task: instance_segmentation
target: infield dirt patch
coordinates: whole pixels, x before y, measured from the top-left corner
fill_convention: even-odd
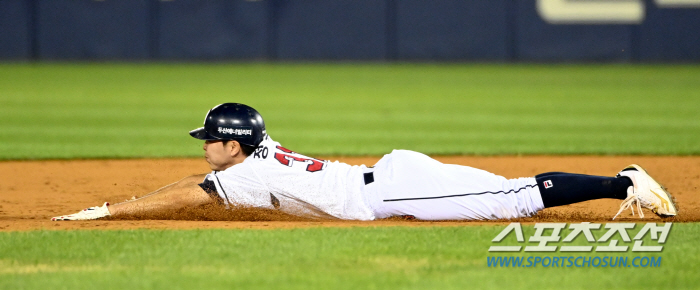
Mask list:
[[[100,205],[106,201],[114,203],[141,196],[189,175],[205,173],[209,171],[206,161],[199,159],[83,160],[67,161],[16,161],[0,162],[0,231],[55,229],[122,229],[145,228],[172,229],[195,228],[267,228],[385,226],[463,225],[503,223],[508,221],[475,222],[471,221],[445,221],[435,222],[409,221],[396,218],[369,222],[325,220],[309,220],[285,215],[278,212],[253,210],[234,212],[212,207],[187,209],[165,216],[151,217],[147,220],[124,220],[70,221],[56,222],[49,219],[54,216],[73,213],[90,206]],[[596,175],[613,176],[622,168],[632,163],[640,164],[675,196],[680,209],[678,217],[663,220],[677,222],[691,222],[700,221],[700,211],[698,189],[700,185],[700,157],[662,156],[507,156],[485,157],[463,156],[439,156],[435,158],[445,163],[466,165],[486,170],[510,178],[533,176],[540,173],[558,171]],[[620,200],[596,200],[567,206],[546,209],[535,217],[519,220],[523,222],[608,222],[619,209]],[[380,157],[324,157],[329,160],[338,160],[351,164],[373,165]],[[631,216],[628,209],[617,221],[660,221],[659,217],[646,210],[644,220]]]

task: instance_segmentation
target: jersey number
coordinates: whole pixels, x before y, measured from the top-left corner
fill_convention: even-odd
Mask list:
[[[282,164],[291,167],[295,161],[298,162],[307,163],[306,171],[312,172],[316,172],[322,170],[325,164],[324,161],[304,156],[299,157],[291,155],[292,154],[298,154],[290,150],[280,146],[275,147],[280,150],[290,154],[281,153],[275,153],[274,157]]]

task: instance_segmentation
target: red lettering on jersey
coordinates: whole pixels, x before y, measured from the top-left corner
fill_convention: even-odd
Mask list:
[[[314,172],[319,171],[323,169],[325,164],[323,161],[315,159],[310,159],[306,161],[312,161],[312,163],[307,166],[307,171],[312,172]]]
[[[316,172],[322,170],[324,165],[324,161],[304,156],[299,157],[288,154],[280,153],[275,153],[274,158],[282,164],[290,167],[293,165],[293,161],[308,163],[306,170],[310,172]],[[298,154],[292,151],[280,146],[275,146],[280,150],[287,153]]]
[[[283,154],[279,153],[275,153],[274,157],[282,164],[287,166],[291,166],[291,159],[286,158],[288,157],[290,158],[293,157],[285,154]]]
[[[278,145],[277,147],[276,145],[276,148],[284,152],[289,153],[296,153],[292,151],[283,147]]]

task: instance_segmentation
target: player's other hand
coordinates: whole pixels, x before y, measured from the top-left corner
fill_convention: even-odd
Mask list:
[[[109,203],[105,202],[102,206],[97,206],[88,208],[81,211],[77,213],[68,215],[54,217],[50,220],[55,221],[78,220],[93,220],[112,215],[111,214],[108,209]]]

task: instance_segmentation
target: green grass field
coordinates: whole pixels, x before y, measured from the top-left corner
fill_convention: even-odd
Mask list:
[[[39,159],[162,157],[202,156],[201,143],[188,136],[187,131],[201,125],[205,113],[213,105],[224,102],[241,102],[254,106],[264,115],[271,136],[289,148],[310,155],[380,155],[399,147],[431,154],[653,154],[700,155],[700,65],[689,65],[341,64],[240,64],[0,63],[0,160]],[[573,267],[499,268],[487,266],[488,247],[503,226],[352,228],[319,228],[284,230],[203,230],[59,231],[0,232],[0,289],[471,289],[636,289],[657,288],[694,289],[700,283],[697,242],[700,238],[700,224],[676,224],[662,254],[660,268],[581,268]],[[632,257],[640,254],[615,254]]]
[[[256,108],[264,115],[270,135],[290,149],[310,155],[381,155],[396,149],[409,149],[431,154],[700,154],[700,65],[513,65],[473,64],[73,64],[5,64],[0,68],[0,159],[13,159],[201,156],[201,144],[186,133],[201,125],[205,113],[211,106],[224,102],[243,102]]]
[[[628,257],[630,267],[569,267],[564,264],[520,268],[487,266],[487,257],[498,255],[487,252],[492,240],[505,226],[350,228],[319,228],[284,230],[197,230],[175,231],[139,230],[125,231],[43,231],[6,233],[0,234],[0,289],[7,289],[466,289],[657,289],[662,288],[695,289],[700,282],[697,241],[700,224],[675,224],[661,253],[512,253],[499,256],[522,257],[566,256],[583,257]],[[632,267],[633,257],[662,257],[655,267]],[[535,231],[530,227],[524,229],[526,239]],[[505,240],[511,245],[518,245],[512,235]],[[576,240],[577,244],[586,245],[583,235]],[[599,239],[605,231],[595,232]],[[639,224],[630,236],[640,229]],[[633,243],[619,243],[629,246]]]

